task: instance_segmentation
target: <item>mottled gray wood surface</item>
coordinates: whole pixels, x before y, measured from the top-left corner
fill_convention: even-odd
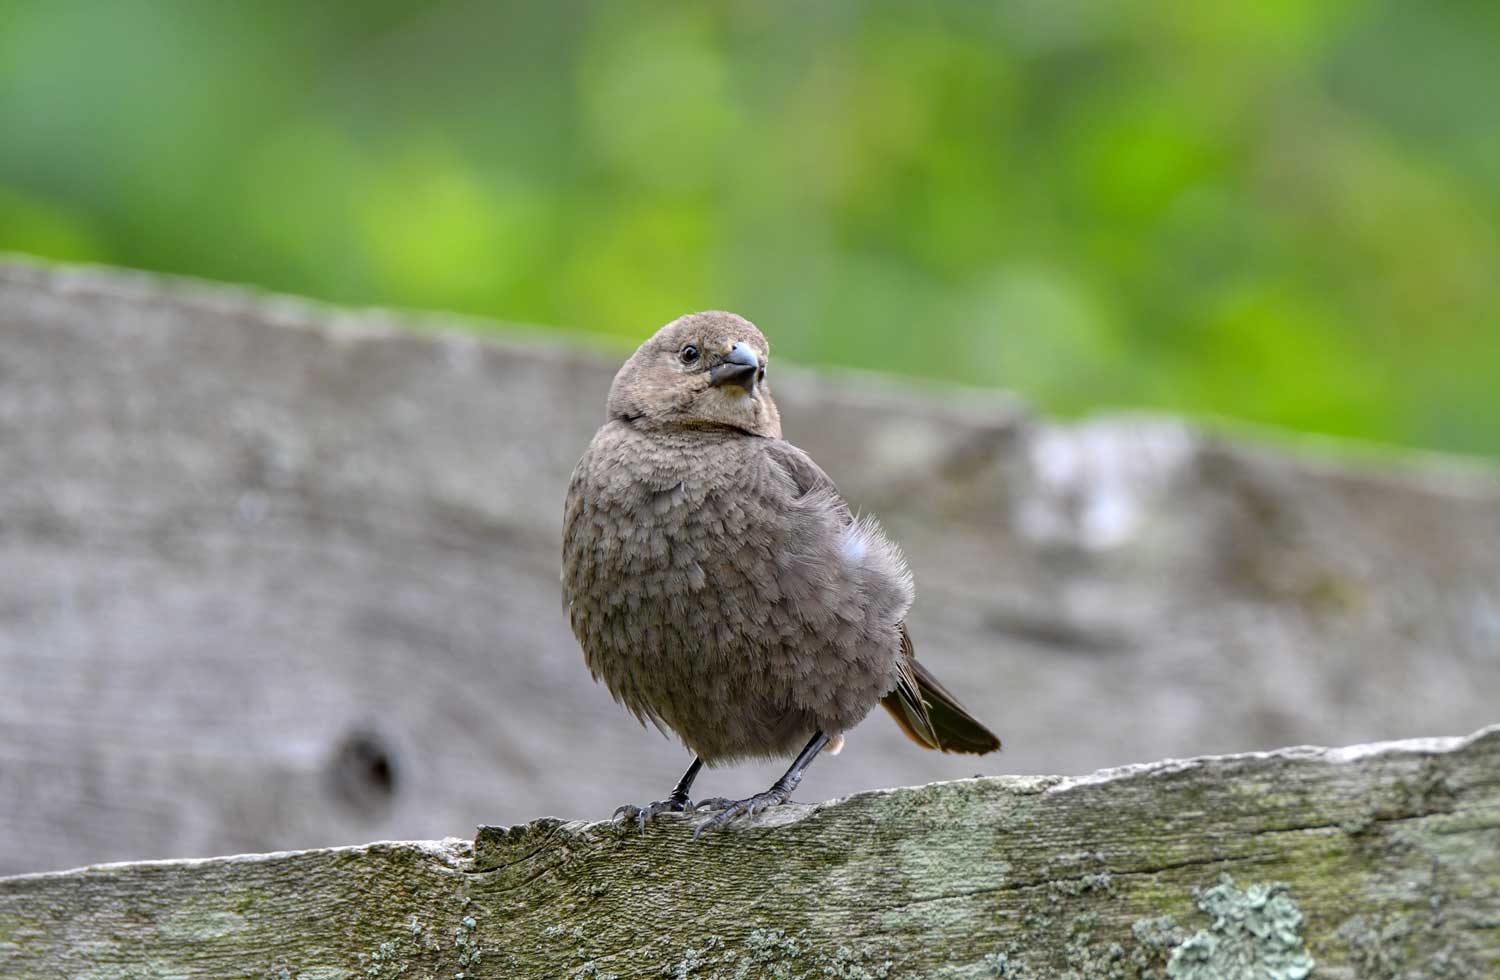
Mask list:
[[[0,879],[0,974],[12,980],[61,977],[289,978],[826,978],[1193,978],[1197,980],[1488,978],[1500,975],[1500,726],[1466,739],[1429,739],[1327,750],[1309,748],[1128,767],[1084,777],[993,777],[871,793],[815,806],[790,806],[695,843],[690,818],[667,819],[640,835],[633,827],[540,820],[509,828],[482,828],[476,841],[411,842],[202,860],[113,865]]]
[[[502,343],[398,328],[390,317],[117,272],[0,264],[0,871],[42,870],[108,859],[175,857],[462,834],[477,823],[525,820],[538,813],[599,819],[621,802],[662,797],[687,761],[678,746],[638,726],[589,680],[560,609],[556,579],[561,502],[568,472],[600,419],[606,386],[621,356],[511,333]],[[882,715],[857,729],[841,757],[819,759],[801,788],[807,799],[984,772],[1078,772],[1137,759],[1471,730],[1500,718],[1500,483],[1493,470],[1436,460],[1336,461],[1319,450],[1293,454],[1206,437],[1172,420],[1128,417],[1061,426],[1031,417],[1002,395],[897,386],[886,379],[804,373],[772,361],[788,436],[811,451],[859,508],[877,512],[910,555],[920,592],[910,622],[923,658],[1006,738],[1007,753],[976,761],[919,752]],[[705,773],[703,794],[742,795],[768,785],[778,766]]]

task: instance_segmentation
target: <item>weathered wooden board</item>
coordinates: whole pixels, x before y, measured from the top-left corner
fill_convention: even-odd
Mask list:
[[[677,746],[639,727],[589,681],[558,604],[558,536],[565,479],[596,425],[619,353],[399,329],[392,318],[130,274],[6,264],[0,276],[0,871],[42,870],[108,859],[188,856],[447,834],[542,813],[600,818],[622,802],[660,798],[688,760]],[[977,761],[921,753],[881,716],[856,730],[843,756],[818,760],[801,791],[813,798],[985,772],[1076,772],[1143,758],[1471,730],[1500,718],[1500,481],[1492,470],[1439,461],[1335,462],[1210,439],[1168,419],[1114,419],[1066,427],[1034,419],[997,394],[897,387],[887,379],[807,374],[773,361],[772,378],[790,437],[812,451],[859,507],[879,514],[910,555],[920,591],[911,626],[924,659],[1006,738],[1007,753]],[[701,792],[738,796],[766,786],[779,766],[705,773]]]
[[[1500,975],[1500,726],[1470,737],[1161,762],[1083,777],[997,777],[878,792],[814,806],[789,806],[695,843],[689,818],[667,819],[641,834],[631,827],[540,820],[513,828],[483,828],[476,841],[398,843],[202,860],[110,865],[0,880],[0,974],[11,980],[132,977],[217,978],[704,978],[1192,978],[1198,980],[1485,978]]]

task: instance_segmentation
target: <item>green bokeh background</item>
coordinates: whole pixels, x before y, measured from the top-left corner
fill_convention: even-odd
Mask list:
[[[1054,413],[1136,405],[1414,445],[1500,456],[1500,3],[1472,2],[1093,0],[657,4],[128,0],[117,3],[0,1],[0,249],[249,282],[344,303],[445,309],[637,339],[685,310],[730,307],[759,322],[781,357],[1012,387]]]

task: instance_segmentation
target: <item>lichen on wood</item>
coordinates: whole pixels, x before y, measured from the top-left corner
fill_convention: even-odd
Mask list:
[[[648,827],[542,819],[511,827],[482,827],[475,840],[397,843],[201,860],[131,863],[0,879],[0,976],[286,978],[692,978],[1169,978],[1179,980],[1342,978],[1491,977],[1500,965],[1500,726],[1466,738],[1414,740],[1330,750],[1305,748],[1126,767],[1082,777],[994,777],[881,791],[810,806],[788,805],[696,842],[690,830],[706,816],[668,817]]]

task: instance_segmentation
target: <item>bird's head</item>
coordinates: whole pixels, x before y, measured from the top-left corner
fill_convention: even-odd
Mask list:
[[[781,436],[779,414],[766,383],[769,343],[751,322],[731,313],[714,311],[684,315],[661,328],[636,351],[615,376],[608,400],[608,415],[642,425],[687,428],[727,427],[762,436]]]

